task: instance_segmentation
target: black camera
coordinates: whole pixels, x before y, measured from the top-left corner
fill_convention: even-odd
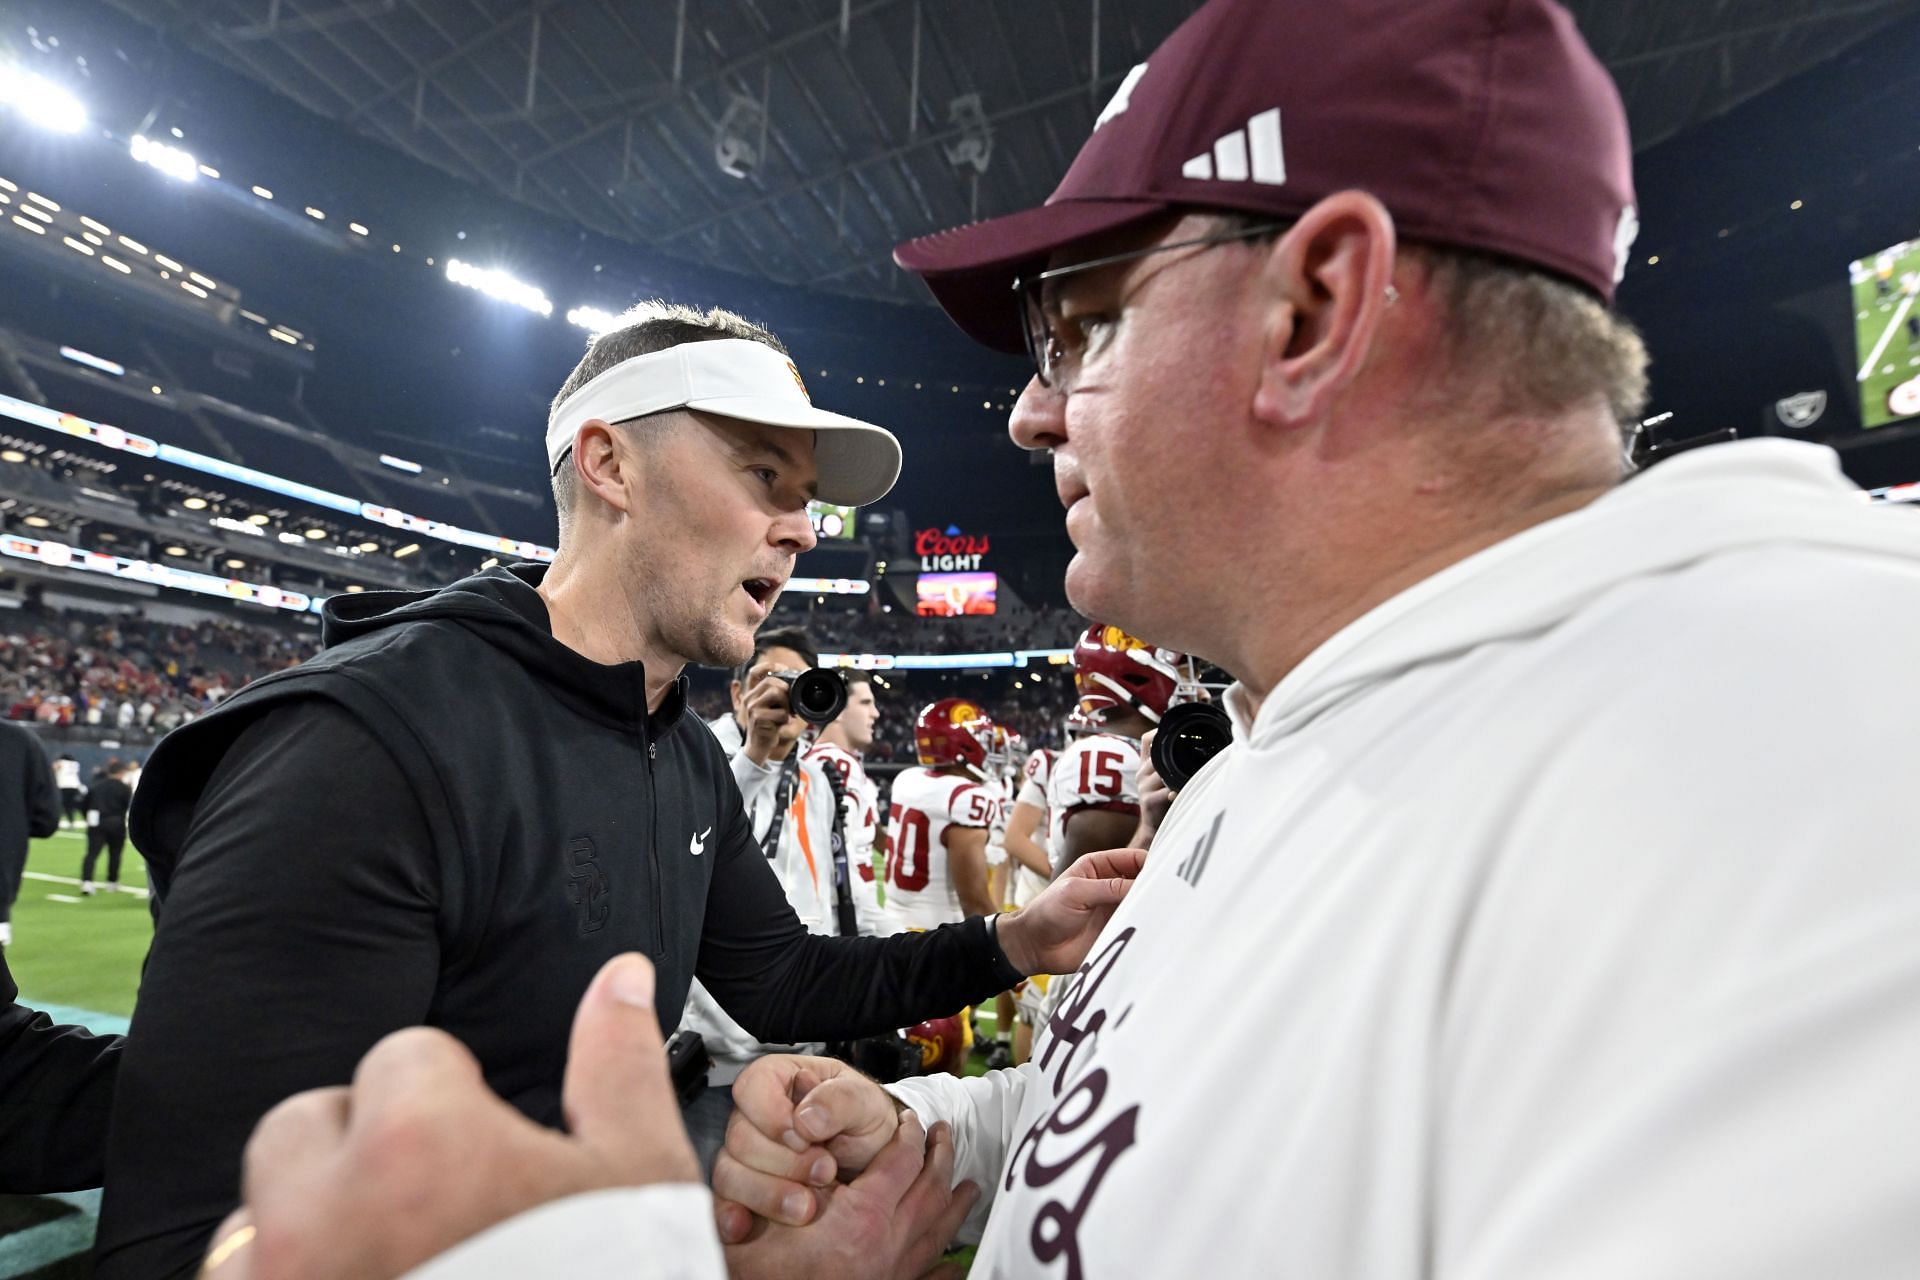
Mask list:
[[[701,1035],[689,1029],[675,1031],[665,1046],[670,1076],[675,1093],[682,1105],[688,1104],[704,1090],[711,1059]]]
[[[845,678],[839,671],[828,668],[812,668],[802,671],[774,671],[769,676],[789,684],[789,704],[791,712],[814,726],[822,726],[835,720],[846,708],[848,701],[848,688]]]
[[[1170,707],[1161,719],[1150,750],[1152,767],[1171,791],[1179,792],[1215,756],[1232,743],[1231,721],[1225,711],[1213,703],[1189,702]]]

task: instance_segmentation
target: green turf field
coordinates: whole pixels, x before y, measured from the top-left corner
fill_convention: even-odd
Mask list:
[[[1920,414],[1920,338],[1914,333],[1920,322],[1920,241],[1899,244],[1882,253],[1852,263],[1850,274],[1855,315],[1858,368],[1862,400],[1862,425],[1871,428]]]
[[[83,832],[63,830],[46,839],[32,842],[26,873],[13,913],[14,942],[5,956],[26,1004],[37,1007],[56,1006],[125,1018],[132,1012],[141,967],[151,938],[144,863],[129,845],[122,865],[122,888],[142,891],[82,897],[78,880],[85,847]],[[95,874],[105,876],[104,853]]]

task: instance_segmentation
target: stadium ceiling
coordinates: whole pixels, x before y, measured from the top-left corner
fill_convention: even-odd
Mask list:
[[[782,282],[870,297],[919,298],[923,293],[890,263],[895,242],[937,228],[1021,208],[1045,198],[1124,74],[1198,5],[1189,0],[109,0],[129,15],[346,125],[456,176],[589,228],[660,252]],[[1570,0],[1584,30],[1619,82],[1642,149],[1721,113],[1910,14],[1915,0]]]

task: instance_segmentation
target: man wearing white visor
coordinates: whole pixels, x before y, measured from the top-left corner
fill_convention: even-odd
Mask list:
[[[407,1027],[416,1051],[547,1127],[584,1116],[563,1085],[574,1013],[596,972],[621,953],[644,953],[658,977],[646,1004],[647,1070],[662,1071],[658,1028],[676,1025],[694,976],[755,1037],[785,1043],[870,1036],[978,1000],[1029,973],[1075,968],[1129,880],[1087,874],[995,929],[983,921],[900,939],[835,939],[806,932],[751,832],[726,757],[698,719],[684,714],[686,664],[737,665],[800,554],[813,545],[808,499],[867,504],[887,492],[900,469],[900,445],[883,429],[815,409],[777,338],[729,313],[653,307],[596,340],[557,398],[546,438],[562,529],[553,564],[495,567],[434,592],[349,594],[328,602],[322,655],[246,689],[156,748],[131,824],[161,898],[156,938],[116,1099],[97,1267],[101,1277],[190,1275],[241,1192],[241,1151],[257,1121],[293,1094],[346,1085],[374,1043]],[[645,1108],[634,1123],[656,1143],[686,1150],[676,1107]],[[949,1187],[939,1178],[920,1208],[886,1205],[902,1227],[948,1209]],[[344,1118],[337,1101],[280,1109],[312,1141],[314,1117]],[[247,1268],[224,1233],[224,1275]]]

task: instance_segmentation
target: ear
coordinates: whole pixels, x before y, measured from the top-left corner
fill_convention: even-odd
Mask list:
[[[577,433],[570,461],[576,472],[577,486],[583,494],[589,493],[622,514],[629,514],[634,509],[637,488],[642,478],[637,455],[627,434],[602,420],[594,419],[588,421]]]
[[[1291,427],[1319,419],[1365,365],[1387,306],[1397,238],[1392,217],[1378,199],[1361,191],[1344,191],[1321,200],[1275,243],[1263,273],[1273,304],[1269,312],[1263,367],[1253,406],[1256,419],[1275,426]]]

